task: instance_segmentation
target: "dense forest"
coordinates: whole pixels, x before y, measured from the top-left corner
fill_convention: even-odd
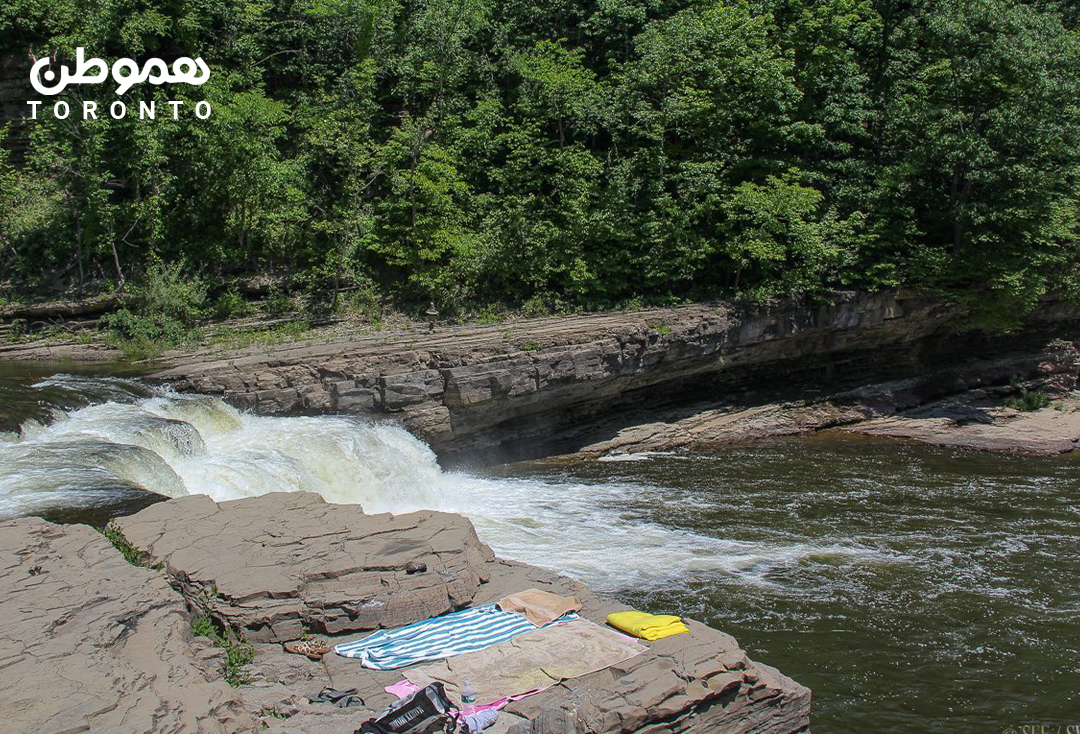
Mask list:
[[[8,298],[75,289],[121,288],[149,271],[199,279],[221,291],[235,278],[270,272],[332,308],[357,298],[383,299],[421,310],[431,300],[446,314],[494,304],[555,310],[731,296],[758,298],[901,286],[922,287],[972,302],[981,317],[1004,322],[1031,308],[1043,293],[1080,294],[1080,7],[1063,0],[154,0],[5,0],[0,7],[0,53],[21,58],[51,54],[70,60],[77,45],[104,59],[200,56],[213,71],[205,86],[136,85],[124,97],[129,106],[153,99],[210,100],[211,118],[53,119],[49,98],[39,120],[24,128],[30,144],[0,161],[0,280]],[[110,85],[70,87],[60,99],[97,99],[103,109],[116,98]]]

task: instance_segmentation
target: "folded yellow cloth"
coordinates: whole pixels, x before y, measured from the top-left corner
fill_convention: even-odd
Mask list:
[[[680,617],[671,615],[655,615],[637,611],[615,612],[607,616],[607,622],[613,626],[625,632],[650,641],[657,640],[674,634],[689,633],[689,628],[682,622]]]

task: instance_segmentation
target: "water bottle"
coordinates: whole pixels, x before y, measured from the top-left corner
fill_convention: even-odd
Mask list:
[[[465,716],[469,716],[475,713],[477,696],[476,691],[470,680],[465,680],[461,692],[462,714]]]

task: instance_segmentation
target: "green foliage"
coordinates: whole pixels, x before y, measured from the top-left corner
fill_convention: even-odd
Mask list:
[[[170,264],[155,262],[150,265],[143,277],[133,283],[121,299],[125,307],[142,317],[156,317],[164,321],[170,321],[189,327],[205,316],[205,308],[207,297],[207,287],[199,277],[185,277],[184,264],[180,262]]]
[[[501,323],[506,319],[506,315],[502,309],[496,304],[489,304],[481,309],[473,320],[475,323],[487,325]]]
[[[159,119],[54,120],[47,104],[27,132],[25,156],[0,160],[0,282],[24,294],[50,294],[111,281],[123,289],[126,309],[109,324],[119,341],[142,354],[192,338],[201,318],[246,315],[244,300],[228,289],[208,308],[203,282],[225,283],[249,273],[289,274],[267,304],[270,315],[360,309],[376,322],[386,302],[415,313],[433,300],[448,319],[475,313],[492,323],[504,309],[530,315],[737,295],[760,299],[821,294],[831,289],[913,287],[936,291],[965,307],[971,323],[1007,330],[1049,292],[1080,300],[1080,41],[1075,2],[1011,0],[696,0],[565,2],[470,0],[110,0],[11,0],[0,7],[0,38],[14,56],[57,50],[65,61],[79,45],[101,58],[200,55],[214,70],[205,86],[168,88],[189,110],[173,121],[163,88],[139,84],[124,96],[129,108],[155,101]],[[106,107],[113,90],[81,84],[60,95],[78,111],[84,98]],[[204,98],[214,109],[204,122],[190,112]]]
[[[165,350],[193,341],[199,335],[194,324],[206,315],[207,286],[199,277],[184,277],[182,263],[167,264],[153,262],[142,278],[131,285],[121,299],[122,309],[103,318],[103,322],[128,357],[137,359],[155,356]]]
[[[192,633],[196,636],[200,636],[215,639],[218,635],[218,631],[211,618],[207,615],[200,615],[193,620],[191,624]]]
[[[151,564],[147,554],[130,543],[119,529],[111,525],[108,525],[100,531],[105,537],[123,556],[128,563],[136,566],[158,570],[162,569],[162,564]]]
[[[235,288],[230,288],[220,295],[213,304],[213,314],[219,319],[225,319],[242,317],[251,315],[255,309],[247,302],[243,298]]]
[[[1051,401],[1045,392],[1023,388],[1020,392],[1018,397],[1007,398],[1003,403],[1005,407],[1011,408],[1022,411],[1034,411],[1047,407]]]
[[[264,308],[269,315],[279,317],[296,314],[302,308],[295,295],[282,288],[273,288],[270,293],[264,304]]]
[[[311,323],[304,320],[299,320],[277,325],[270,328],[235,329],[230,327],[225,331],[215,333],[208,338],[208,343],[224,346],[228,348],[235,349],[253,346],[268,346],[296,341],[301,339],[311,331]]]
[[[204,591],[195,604],[201,612],[191,621],[191,630],[194,635],[208,638],[214,646],[225,651],[225,681],[235,688],[250,682],[250,676],[245,668],[254,658],[254,649],[244,638],[241,632],[222,622],[221,615],[217,614],[215,608],[216,593]]]
[[[730,232],[721,246],[737,267],[735,288],[739,286],[744,273],[749,273],[754,284],[771,283],[773,291],[787,295],[812,292],[817,284],[835,279],[844,267],[847,254],[857,243],[856,224],[818,215],[824,196],[818,190],[798,184],[799,172],[791,171],[782,177],[768,176],[763,185],[748,182],[738,185],[724,207]]]
[[[7,341],[13,343],[19,342],[23,337],[27,335],[27,328],[26,321],[22,319],[16,319],[11,322],[11,327],[6,336]]]

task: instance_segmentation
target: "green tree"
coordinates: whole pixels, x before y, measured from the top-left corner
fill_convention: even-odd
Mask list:
[[[885,110],[884,147],[888,162],[884,175],[889,197],[907,208],[901,215],[918,240],[911,264],[927,283],[962,294],[973,288],[989,291],[971,299],[990,320],[1011,319],[1033,308],[1036,299],[1058,282],[1076,280],[1071,265],[1077,242],[1075,208],[1080,142],[1075,133],[1080,123],[1080,74],[1080,39],[1064,29],[1058,16],[1020,3],[1001,3],[988,0],[944,0],[933,4],[933,11],[908,21],[918,26],[912,40],[920,53],[892,83],[891,101]]]
[[[618,145],[628,160],[616,170],[614,198],[624,212],[636,214],[637,223],[625,248],[638,251],[622,265],[624,279],[641,273],[644,289],[676,292],[717,287],[711,278],[725,270],[733,286],[737,268],[713,261],[725,229],[724,205],[737,185],[785,171],[784,148],[812,132],[793,115],[800,95],[791,75],[791,64],[771,38],[768,18],[752,15],[747,6],[714,2],[677,12],[673,17],[651,23],[635,41],[636,57],[621,68],[617,76],[618,116],[622,123]]]

